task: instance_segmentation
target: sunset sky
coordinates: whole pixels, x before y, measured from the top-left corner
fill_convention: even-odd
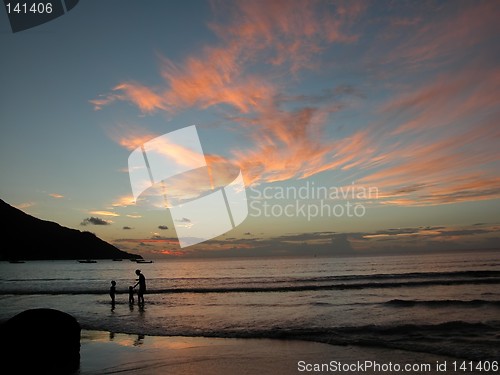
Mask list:
[[[83,1],[67,14],[40,26],[17,33],[11,31],[5,10],[0,12],[1,70],[0,199],[34,216],[72,228],[92,232],[121,249],[146,256],[302,255],[402,253],[460,249],[500,248],[500,14],[500,1],[147,1]],[[196,199],[235,180],[240,170],[247,188],[248,216],[242,224],[215,239],[192,246],[181,248],[160,186],[151,187],[135,202],[128,173],[128,156],[148,140],[191,125],[196,125],[212,182],[194,172],[166,182],[170,206],[183,199]],[[181,159],[190,157],[180,148],[174,154]]]

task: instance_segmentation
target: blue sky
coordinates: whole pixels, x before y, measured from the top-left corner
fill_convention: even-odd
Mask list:
[[[63,16],[45,24],[12,34],[5,11],[0,13],[0,37],[3,48],[1,68],[1,199],[33,215],[68,227],[90,231],[122,249],[148,256],[310,254],[401,252],[498,247],[500,178],[499,173],[499,91],[498,2],[483,1],[398,2],[204,1],[181,2],[85,1]],[[247,187],[249,215],[240,226],[210,241],[181,249],[169,210],[152,205],[148,198],[133,202],[127,162],[131,152],[146,141],[195,123],[206,158],[219,187],[231,182],[240,169]],[[267,216],[257,209],[264,203],[258,192],[306,187],[377,189],[377,196],[321,199],[272,196],[263,200],[276,211]],[[322,205],[363,205],[363,216],[317,214],[307,218],[296,208],[302,205],[313,210]],[[168,194],[193,198],[206,193],[195,177],[178,182]],[[153,188],[144,197],[154,197],[158,190]],[[288,205],[290,215],[280,214]]]

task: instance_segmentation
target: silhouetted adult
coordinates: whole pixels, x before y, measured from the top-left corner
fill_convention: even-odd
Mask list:
[[[138,268],[135,272],[138,277],[137,282],[134,286],[134,288],[138,285],[139,285],[138,294],[137,292],[138,298],[138,304],[144,304],[144,295],[146,291],[146,281],[145,277]]]

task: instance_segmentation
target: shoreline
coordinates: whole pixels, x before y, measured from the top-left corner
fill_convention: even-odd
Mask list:
[[[359,368],[355,371],[333,371],[333,366],[353,366],[362,362],[390,370],[388,371],[377,371],[367,368],[362,372],[392,374],[401,373],[404,366],[430,366],[431,370],[424,373],[444,373],[436,369],[437,364],[446,364],[449,369],[453,361],[460,361],[453,357],[394,349],[355,346],[351,345],[341,346],[309,341],[260,338],[218,338],[175,336],[154,336],[81,329],[80,369],[75,375],[111,374],[115,373],[139,375],[182,374],[277,374],[340,372],[348,374],[360,373]],[[315,366],[324,366],[322,371],[313,371]],[[394,371],[396,366],[402,367],[399,371]],[[460,371],[465,375],[469,372]]]

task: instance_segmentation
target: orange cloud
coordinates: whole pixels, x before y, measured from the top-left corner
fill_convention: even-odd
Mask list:
[[[133,196],[131,195],[125,195],[127,196],[122,196],[116,199],[112,204],[113,207],[126,207],[135,205],[135,200]]]
[[[270,99],[274,94],[274,88],[262,78],[253,75],[243,74],[243,67],[241,61],[241,46],[230,45],[223,48],[205,48],[202,57],[190,57],[180,67],[168,60],[164,60],[161,73],[168,87],[164,94],[166,102],[173,108],[199,107],[204,108],[220,104],[227,104],[245,114],[261,102]]]
[[[498,148],[500,130],[498,126],[499,110],[493,98],[500,97],[499,70],[484,70],[478,71],[465,71],[442,77],[417,89],[412,93],[392,101],[382,108],[386,119],[396,119],[394,131],[387,125],[388,130],[385,135],[375,138],[380,157],[384,162],[384,167],[368,173],[358,182],[375,185],[383,191],[382,195],[386,198],[385,203],[422,205],[448,203],[471,200],[492,199],[500,197],[500,183],[495,165],[500,161],[500,152]],[[389,143],[392,138],[397,141],[384,152],[383,145]]]
[[[314,66],[312,57],[321,51],[324,45],[335,42],[344,43],[353,41],[357,38],[346,30],[365,9],[364,3],[340,1],[330,4],[320,2],[282,1],[271,2],[257,1],[228,3],[216,9],[230,15],[229,22],[210,25],[223,42],[219,47],[205,47],[200,56],[188,57],[181,66],[165,58],[162,62],[161,73],[164,81],[162,89],[152,89],[137,83],[123,83],[115,87],[111,95],[93,103],[101,107],[108,101],[127,100],[134,104],[145,114],[160,110],[171,112],[190,107],[205,108],[221,104],[228,105],[241,114],[252,114],[252,119],[241,119],[240,123],[254,127],[249,131],[257,146],[249,150],[235,152],[236,162],[244,171],[247,182],[260,181],[277,181],[295,177],[306,177],[314,174],[323,167],[333,148],[322,141],[322,128],[331,109],[317,110],[311,107],[289,112],[281,109],[276,101],[279,91],[279,85],[271,82],[266,75],[249,74],[246,67],[262,57],[273,65],[280,66],[290,62],[289,69],[293,72]],[[121,145],[133,149],[144,142],[144,135],[129,133],[118,138]]]
[[[236,43],[244,48],[247,55],[253,58],[257,55],[272,64],[281,66],[287,64],[291,72],[295,73],[302,69],[315,67],[317,63],[312,57],[322,50],[330,43],[346,43],[355,41],[357,36],[349,32],[349,28],[352,24],[366,9],[366,4],[359,1],[355,2],[339,1],[330,3],[315,1],[285,0],[271,1],[258,0],[242,2],[218,2],[217,12],[219,16],[226,15],[230,21],[226,23],[212,24],[211,27],[219,37],[229,43]]]
[[[179,240],[172,238],[155,238],[139,239],[129,238],[125,238],[123,239],[119,239],[115,240],[115,242],[119,242],[138,243],[153,243],[151,244],[160,243],[165,243],[177,245],[179,244]]]
[[[126,216],[126,217],[135,219],[142,218],[142,215],[134,214],[128,214],[124,216]]]
[[[456,59],[457,55],[468,54],[470,49],[486,42],[494,42],[499,31],[498,15],[500,11],[500,3],[493,1],[477,1],[473,2],[452,2],[425,6],[421,7],[423,17],[418,17],[407,20],[405,25],[419,25],[413,29],[410,37],[390,50],[389,54],[385,58],[385,62],[398,64],[403,67],[413,69],[425,64],[430,65],[441,64]],[[390,28],[395,28],[393,18],[390,22]],[[398,27],[406,22],[402,22],[395,22]],[[397,35],[399,31],[391,30]]]
[[[36,205],[36,203],[32,202],[25,202],[15,206],[17,208],[21,210],[24,210],[28,208],[32,207]]]
[[[278,1],[214,2],[216,15],[227,21],[209,25],[220,39],[220,44],[205,47],[179,65],[165,58],[161,62],[161,83],[154,88],[131,82],[118,84],[111,94],[93,101],[96,108],[118,100],[133,103],[144,113],[162,111],[171,113],[188,108],[207,108],[215,106],[248,137],[248,146],[232,150],[229,162],[220,155],[207,156],[208,170],[183,176],[183,180],[172,180],[167,187],[168,194],[194,197],[223,181],[229,180],[235,166],[242,169],[247,185],[309,177],[327,170],[351,171],[361,176],[357,183],[379,187],[381,203],[402,205],[439,204],[465,200],[489,199],[498,197],[500,187],[495,167],[499,160],[498,99],[500,95],[500,70],[484,63],[484,56],[475,57],[469,66],[451,64],[446,74],[417,76],[418,82],[396,82],[397,89],[375,115],[382,118],[337,139],[332,139],[325,128],[332,125],[331,114],[343,108],[331,91],[321,100],[284,94],[291,72],[293,79],[298,71],[317,67],[320,62],[317,58],[327,46],[336,43],[351,43],[359,37],[351,31],[351,26],[364,14],[365,2]],[[409,70],[426,65],[437,66],[470,53],[466,47],[489,43],[498,32],[496,17],[499,5],[495,2],[479,2],[458,7],[452,2],[436,10],[433,17],[394,18],[387,23],[389,31],[409,28],[414,32],[402,43],[394,36],[395,49],[382,49],[386,63],[411,66]],[[130,151],[157,135],[132,128],[112,135],[118,143]],[[170,155],[184,161],[187,152],[172,145],[161,145]],[[159,189],[150,193],[159,196],[165,192]]]
[[[161,250],[160,253],[164,255],[181,256],[185,255],[186,254],[182,251],[170,250],[164,249],[166,250]]]
[[[146,142],[152,139],[157,137],[159,134],[151,132],[141,127],[135,125],[127,124],[117,124],[107,129],[108,134],[110,138],[123,147],[130,151],[132,151],[139,147]]]
[[[123,83],[117,86],[112,90],[122,92],[124,96],[114,96],[117,98],[125,98],[129,100],[138,106],[142,111],[146,113],[150,113],[157,109],[166,110],[167,108],[164,103],[164,100],[161,95],[159,95],[149,88],[145,86],[135,83]]]
[[[114,212],[108,211],[90,211],[89,214],[105,216],[113,216],[115,217],[120,216],[120,215]]]
[[[333,146],[324,142],[321,137],[325,119],[324,114],[321,110],[310,108],[305,108],[292,112],[281,111],[278,107],[268,107],[252,119],[243,118],[237,119],[247,128],[251,127],[250,135],[254,141],[248,149],[237,150],[233,151],[237,164],[241,167],[247,184],[254,183],[279,181],[297,177],[301,178],[317,173],[318,168],[322,168],[328,157],[332,154]]]
[[[114,88],[112,93],[91,101],[96,110],[113,102],[126,100],[134,104],[144,113],[151,113],[157,110],[172,112],[189,107],[205,108],[220,104],[226,104],[242,113],[247,113],[257,106],[272,99],[277,89],[264,77],[248,73],[245,66],[263,58],[271,64],[281,66],[288,62],[290,71],[295,73],[304,68],[310,68],[316,65],[313,57],[329,43],[343,43],[355,41],[356,36],[349,34],[346,30],[365,9],[364,2],[347,2],[339,1],[332,4],[313,1],[254,1],[250,2],[224,2],[217,11],[222,11],[230,16],[230,22],[209,25],[223,42],[221,47],[205,47],[199,56],[187,58],[180,66],[167,59],[163,59],[161,70],[163,80],[163,87],[153,89],[137,83],[129,82],[121,83]]]

